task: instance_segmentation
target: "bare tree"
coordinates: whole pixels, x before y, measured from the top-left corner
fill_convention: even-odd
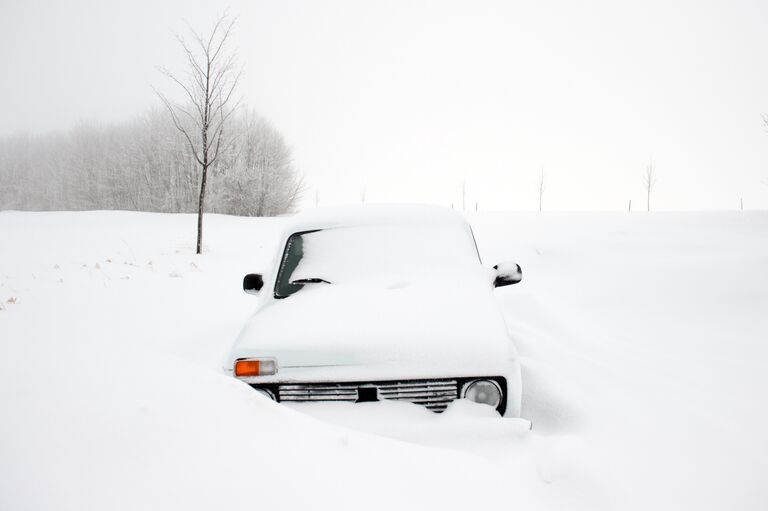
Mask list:
[[[655,171],[654,166],[652,161],[646,167],[643,176],[643,185],[647,193],[647,211],[650,211],[650,199],[652,190],[654,187],[656,182]]]
[[[218,18],[211,31],[207,36],[190,29],[191,42],[176,34],[176,38],[182,48],[186,59],[187,74],[181,78],[164,68],[159,69],[173,84],[182,90],[185,96],[185,103],[175,103],[158,91],[154,90],[167,108],[175,127],[184,137],[201,171],[199,195],[196,253],[202,254],[203,215],[209,169],[215,163],[226,147],[225,128],[230,117],[240,103],[234,96],[242,71],[236,64],[236,53],[226,47],[236,19],[228,19],[226,14]]]
[[[546,182],[545,175],[543,167],[540,172],[539,181],[539,211],[542,212],[543,195],[546,189]]]

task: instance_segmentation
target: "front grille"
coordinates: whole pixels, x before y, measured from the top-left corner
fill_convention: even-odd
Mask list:
[[[405,381],[330,383],[278,384],[278,397],[279,401],[306,402],[339,401],[354,402],[376,400],[369,398],[375,388],[378,399],[396,400],[407,401],[422,405],[437,413],[444,411],[451,402],[458,398],[458,384],[456,380],[411,380]]]

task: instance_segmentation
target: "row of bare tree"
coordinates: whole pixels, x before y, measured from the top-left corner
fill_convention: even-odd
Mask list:
[[[201,175],[199,163],[165,111],[154,109],[131,121],[107,125],[82,124],[68,131],[41,135],[23,134],[0,138],[0,209],[66,210],[115,209],[168,212],[198,212]],[[292,211],[302,190],[302,178],[292,164],[291,152],[281,134],[263,118],[252,112],[242,109],[228,120],[229,129],[237,135],[209,168],[209,192],[205,198],[206,211],[253,216],[270,216]]]
[[[651,208],[651,194],[656,183],[655,167],[652,161],[644,169],[642,177],[642,184],[646,194],[646,206],[648,212]],[[542,211],[543,197],[547,187],[547,181],[543,167],[539,173],[538,186],[539,211]],[[629,210],[631,210],[631,199],[629,202]]]

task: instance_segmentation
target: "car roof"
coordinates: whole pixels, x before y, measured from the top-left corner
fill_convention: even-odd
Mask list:
[[[451,209],[439,206],[403,204],[392,205],[366,205],[323,207],[302,212],[296,215],[289,220],[285,228],[286,236],[296,232],[337,227],[347,227],[373,225],[438,225],[453,224],[467,227],[467,222],[461,214]]]

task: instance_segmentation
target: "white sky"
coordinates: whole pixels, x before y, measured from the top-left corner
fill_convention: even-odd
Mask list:
[[[80,120],[108,121],[130,118],[156,102],[149,85],[167,86],[155,66],[179,67],[182,58],[170,31],[184,29],[184,19],[204,31],[227,6],[240,17],[236,40],[246,72],[241,91],[247,102],[269,118],[286,137],[307,180],[306,206],[313,205],[317,189],[321,204],[357,202],[364,187],[369,202],[429,202],[460,206],[462,180],[466,179],[468,208],[522,210],[538,208],[537,178],[543,166],[548,180],[544,209],[569,210],[625,209],[630,198],[635,210],[645,203],[640,174],[652,158],[659,177],[652,204],[658,209],[736,209],[742,195],[747,208],[768,208],[768,133],[761,124],[761,113],[768,112],[768,4],[765,0],[592,2],[321,1],[100,1],[0,1],[0,134],[68,128]]]

